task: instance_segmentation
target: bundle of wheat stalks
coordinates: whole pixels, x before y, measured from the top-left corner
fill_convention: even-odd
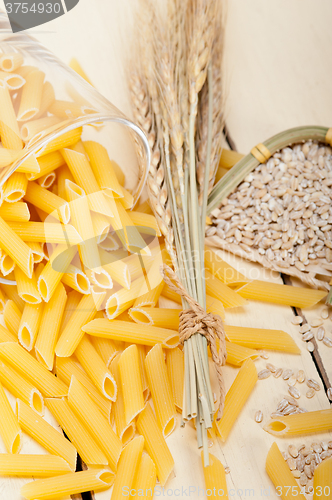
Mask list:
[[[152,159],[148,180],[148,190],[150,202],[157,219],[178,276],[190,296],[205,309],[204,259],[203,255],[207,200],[208,194],[212,187],[219,160],[222,125],[221,57],[222,53],[222,21],[221,2],[217,0],[169,0],[164,12],[158,8],[152,0],[141,0],[137,18],[133,49],[134,56],[130,64],[129,80],[135,119],[148,136],[152,153]],[[203,335],[196,334],[184,342],[185,362],[185,380],[183,422],[195,417],[199,447],[203,446],[207,458],[207,430],[211,425],[215,412],[209,377],[207,357],[207,341]]]

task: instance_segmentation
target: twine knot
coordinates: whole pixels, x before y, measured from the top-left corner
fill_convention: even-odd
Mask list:
[[[216,371],[218,382],[220,395],[217,420],[221,418],[223,410],[225,398],[225,389],[222,371],[222,366],[225,364],[227,355],[226,350],[225,333],[222,318],[218,315],[206,312],[201,305],[189,295],[181,283],[174,271],[167,265],[163,264],[160,271],[166,284],[175,292],[185,299],[191,308],[180,312],[179,335],[180,342],[182,344],[192,336],[197,333],[204,335],[210,347],[211,352]],[[219,339],[219,350],[217,347],[216,339]]]

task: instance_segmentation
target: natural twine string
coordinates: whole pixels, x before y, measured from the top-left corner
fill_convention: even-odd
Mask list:
[[[220,395],[219,405],[218,409],[217,420],[221,420],[225,399],[225,390],[222,367],[225,364],[227,355],[226,350],[225,333],[222,320],[220,316],[211,313],[207,313],[187,292],[172,269],[165,264],[162,264],[160,271],[166,284],[175,292],[185,299],[191,308],[180,312],[179,337],[182,344],[192,336],[197,333],[204,335],[210,348],[217,375]],[[218,351],[216,340],[219,339],[219,349]]]

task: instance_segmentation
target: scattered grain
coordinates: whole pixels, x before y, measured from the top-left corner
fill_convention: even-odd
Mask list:
[[[312,389],[309,389],[306,393],[306,397],[310,399],[314,397],[315,393],[315,390],[311,388]]]
[[[313,352],[315,349],[315,347],[313,343],[309,341],[308,343],[307,341],[307,349],[309,352]],[[332,341],[331,343],[331,348],[332,346]]]
[[[297,381],[297,377],[294,375],[292,375],[288,380],[287,382],[289,386],[295,386],[295,385]]]
[[[311,330],[311,328],[309,324],[306,323],[300,327],[299,332],[302,334],[304,334]]]
[[[275,373],[277,369],[273,364],[269,363],[268,364],[267,362],[266,367],[270,372]]]
[[[322,325],[323,324],[323,320],[319,318],[315,319],[313,319],[310,323],[311,327],[316,328]]]
[[[271,371],[267,369],[264,369],[257,373],[259,374],[257,375],[259,380],[262,380],[267,378],[271,375]]]
[[[322,341],[323,340],[325,335],[325,331],[324,327],[320,327],[320,329],[319,327],[316,333],[316,337],[318,341]]]
[[[259,423],[263,421],[263,412],[261,410],[257,410],[259,411],[256,411],[255,416],[255,420],[258,424]]]
[[[294,373],[293,370],[289,369],[287,369],[283,372],[282,377],[284,380],[288,380]]]
[[[296,387],[290,386],[289,385],[288,390],[289,394],[293,397],[297,399],[299,399],[301,397],[301,393],[300,392]]]
[[[300,316],[295,316],[292,320],[292,324],[297,325],[301,325],[303,321],[303,318]]]
[[[296,470],[292,470],[291,472],[293,476],[297,479],[299,479],[301,475],[301,472],[300,471],[295,469]]]
[[[327,308],[324,308],[321,312],[321,317],[324,319],[328,319],[329,315],[329,312]]]
[[[299,407],[299,404],[297,400],[292,397],[287,395],[283,397],[285,398],[283,399],[285,399],[290,403],[288,404],[293,405]]]
[[[260,351],[259,355],[260,355],[261,358],[265,359],[269,359],[269,356],[267,352],[265,351]]]
[[[302,341],[306,342],[314,338],[314,334],[310,331],[309,331],[302,336]]]
[[[297,382],[299,383],[303,383],[305,380],[306,379],[305,374],[303,370],[299,370],[297,377]]]
[[[299,456],[299,452],[295,445],[289,445],[288,450],[288,451],[291,456],[291,457],[296,458]]]
[[[313,442],[311,445],[311,449],[316,453],[321,453],[323,451],[321,445],[317,442]]]
[[[225,474],[229,474],[230,472],[230,468],[231,467],[227,466],[224,468]]]
[[[319,391],[320,390],[320,386],[318,382],[315,380],[311,378],[309,378],[306,383],[309,388],[313,388],[315,391]]]
[[[278,368],[276,371],[276,372],[273,373],[273,375],[275,378],[279,378],[282,374],[283,373],[283,369],[282,368]]]
[[[332,401],[332,387],[329,387],[327,390],[327,396],[330,401]]]
[[[326,346],[331,348],[332,346],[332,339],[329,337],[324,337],[322,341]]]
[[[295,470],[296,468],[296,462],[294,458],[290,457],[286,460],[290,470]]]
[[[308,478],[304,472],[302,472],[299,481],[301,486],[306,486],[308,482]]]

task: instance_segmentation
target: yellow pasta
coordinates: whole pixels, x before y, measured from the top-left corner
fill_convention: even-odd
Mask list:
[[[61,149],[62,148],[66,148],[71,146],[75,144],[80,140],[83,128],[79,127],[75,129],[64,133],[58,137],[49,142],[46,146],[42,147],[36,154],[38,158],[47,154]]]
[[[63,382],[58,379],[43,366],[24,349],[16,343],[9,342],[0,344],[0,358],[12,366],[37,388],[45,397],[57,397],[66,395],[68,391],[67,387]]]
[[[82,294],[90,294],[91,292],[90,282],[88,278],[84,272],[80,269],[74,265],[70,264],[67,269],[67,271],[62,277],[62,282],[71,288],[77,291]]]
[[[205,265],[212,275],[216,276],[220,280],[231,288],[242,286],[248,283],[253,280],[248,279],[229,264],[221,259],[213,250],[208,247],[205,247],[204,258]]]
[[[94,402],[98,407],[100,411],[109,422],[110,416],[111,411],[112,403],[111,401],[102,396],[83,369],[79,366],[77,362],[72,359],[72,357],[67,358],[56,358],[56,374],[65,384],[69,386],[73,375],[83,385],[89,396]]]
[[[17,167],[16,172],[27,173],[25,174],[33,173],[37,173],[40,171],[40,167],[36,158],[34,154],[31,154]]]
[[[86,74],[79,63],[76,58],[72,58],[70,61],[69,66],[79,75],[91,85],[93,86],[92,82],[91,81]]]
[[[43,188],[37,183],[32,181],[28,183],[27,190],[25,196],[25,200],[29,202],[54,217],[59,218],[60,222],[67,224],[70,218],[70,208],[68,202],[47,190],[48,189]]]
[[[109,339],[101,338],[90,336],[90,340],[95,349],[108,368],[113,359],[120,351],[118,342],[115,342]]]
[[[153,212],[150,206],[149,201],[149,200],[144,201],[146,202],[140,203],[137,207],[136,205],[135,211],[138,212],[148,214],[153,214]]]
[[[26,190],[28,185],[28,181],[24,173],[13,172],[7,181],[3,189],[3,193],[4,201],[8,203],[14,203],[20,201],[26,194]]]
[[[154,490],[156,483],[156,467],[154,463],[148,454],[143,454],[139,463],[133,483],[130,491],[130,495],[135,497],[136,496],[146,498],[152,498],[154,494]]]
[[[13,53],[11,54],[5,54],[1,56],[0,61],[0,68],[4,71],[10,72],[14,71],[20,67],[23,63],[23,57],[21,54],[17,53]]]
[[[12,258],[3,252],[1,252],[0,266],[0,270],[3,275],[3,276],[7,276],[12,273],[13,270],[14,272],[15,267],[15,263]]]
[[[253,360],[259,358],[259,353],[252,349],[230,342],[226,341],[226,347],[227,355],[226,362],[227,364],[239,367],[243,364],[243,362],[250,358]]]
[[[313,306],[326,297],[327,291],[317,290],[310,288],[296,287],[264,281],[255,280],[240,289],[237,293],[243,298],[268,302],[302,308],[305,308]]]
[[[25,84],[25,80],[21,75],[14,73],[9,73],[2,71],[0,73],[0,80],[4,82],[10,91],[11,90],[17,90],[21,88]]]
[[[93,227],[95,236],[98,244],[102,243],[107,238],[110,228],[110,218],[107,217],[99,213],[95,212],[91,212],[90,214]]]
[[[128,425],[143,409],[145,405],[144,402],[142,382],[140,371],[138,351],[136,345],[132,345],[127,347],[120,357],[118,364],[120,374],[124,403],[126,424]]]
[[[225,325],[225,330],[227,338],[232,342],[249,348],[258,349],[270,349],[280,351],[288,352],[296,354],[300,354],[300,350],[290,335],[281,330],[276,330],[253,328]]]
[[[75,472],[55,477],[33,481],[28,483],[21,487],[20,494],[28,500],[51,500],[60,499],[68,495],[74,495],[92,490],[96,491],[110,488],[114,481],[114,475],[107,469],[102,469],[96,470],[94,469],[90,471]]]
[[[156,466],[158,478],[162,486],[164,486],[174,467],[174,461],[163,435],[159,427],[155,416],[149,402],[139,416],[136,423],[138,432],[144,437],[144,445],[147,452],[149,454]]]
[[[170,384],[168,377],[164,356],[161,344],[157,344],[150,350],[145,359],[145,367],[153,402],[156,413],[158,424],[164,436],[167,437],[174,430],[176,423],[176,412]]]
[[[71,472],[69,465],[63,458],[52,455],[42,455],[22,454],[16,455],[1,453],[0,456],[0,476],[18,476],[23,477],[27,476],[42,477],[50,477],[62,475]]]
[[[10,94],[8,88],[0,84],[0,133],[2,145],[6,148],[16,150],[22,150],[23,146],[17,121]]]
[[[122,447],[120,439],[115,433],[104,416],[100,412],[98,408],[89,396],[81,383],[73,376],[71,382],[68,395],[68,402],[76,414],[83,422],[108,459],[108,463],[112,470],[116,470]]]
[[[22,433],[16,416],[8,400],[2,385],[0,384],[0,409],[1,413],[0,424],[0,434],[3,441],[6,449],[8,453],[18,454],[21,448]]]
[[[45,399],[45,403],[47,407],[56,419],[78,452],[85,464],[90,465],[107,465],[107,458],[95,442],[86,428],[73,411],[65,398],[57,399],[58,398]]]
[[[136,472],[138,468],[142,455],[144,444],[144,437],[140,436],[135,438],[124,447],[120,458],[117,472],[111,496],[112,500],[121,500],[128,492],[128,496],[134,481]]]
[[[46,175],[51,173],[65,164],[64,160],[62,156],[58,151],[54,151],[41,157],[37,160],[40,168],[38,173],[31,173],[26,175],[29,181],[35,180],[40,178]],[[64,197],[63,195],[63,199],[65,199]]]
[[[4,167],[9,165],[16,161],[17,160],[23,155],[22,150],[18,150],[10,149],[3,147],[1,148],[0,149],[0,167]],[[16,173],[17,171],[22,172],[21,168],[25,169],[25,162],[23,162],[21,166],[16,169]]]
[[[134,198],[132,194],[128,190],[123,187],[122,186],[122,191],[123,197],[119,198],[119,200],[123,207],[128,210],[128,209],[132,209],[134,204]]]
[[[0,288],[0,314],[4,314],[3,313],[6,301],[5,295],[4,294],[2,290]]]
[[[21,311],[15,303],[14,301],[10,300],[8,300],[4,308],[4,313],[3,311],[5,326],[6,324],[7,329],[16,336],[18,335],[19,328],[22,315]]]
[[[172,391],[174,403],[177,410],[181,412],[183,403],[184,372],[184,356],[183,352],[178,348],[167,350],[166,357],[166,362],[167,372]]]
[[[67,295],[64,287],[60,282],[49,302],[45,304],[41,318],[41,320],[37,338],[35,345],[35,351],[38,361],[51,371],[53,369],[55,348],[67,299]]]
[[[145,214],[135,211],[130,212],[130,217],[133,223],[137,226],[140,233],[149,234],[160,237],[161,233],[156,219],[153,215]]]
[[[134,303],[134,307],[142,307],[147,306],[154,307],[157,303],[164,286],[164,282],[161,276],[160,272],[160,268],[165,261],[166,263],[168,254],[167,254],[166,250],[162,250],[161,252],[156,255],[153,263],[147,274],[147,276],[143,286],[138,295]],[[145,290],[148,288],[147,293]]]
[[[105,271],[107,271],[111,278],[126,289],[130,289],[131,284],[131,280],[129,271],[128,266],[122,259],[118,259],[110,253],[109,253],[102,249],[99,249],[99,253],[102,265]]]
[[[129,291],[127,288],[122,288],[118,290],[114,293],[109,296],[107,300],[105,309],[107,318],[111,320],[115,318],[124,312],[131,307],[134,303],[137,297],[142,290],[142,287],[145,287],[144,290],[149,290],[146,286],[146,281],[144,277],[137,279],[131,283]]]
[[[104,397],[112,401],[116,401],[117,390],[117,386],[113,377],[109,371],[87,336],[85,334],[75,350],[75,355],[87,374]]]
[[[135,421],[133,420],[126,424],[125,411],[124,400],[121,381],[120,376],[119,365],[118,367],[120,356],[122,355],[118,354],[111,363],[110,369],[116,381],[118,389],[117,397],[116,401],[113,406],[112,414],[113,416],[117,434],[121,440],[123,445],[126,445],[134,437],[135,433]]]
[[[81,238],[74,227],[70,224],[64,225],[57,223],[31,222],[7,222],[12,231],[24,241],[29,242],[46,242],[50,244],[55,243],[66,245],[76,245],[82,242]]]
[[[1,284],[1,288],[5,293],[7,297],[15,303],[21,313],[22,313],[25,305],[24,301],[20,298],[17,292],[17,288],[16,287],[11,285]]]
[[[100,292],[95,292],[89,295],[83,296],[75,311],[68,322],[66,326],[62,331],[55,350],[56,355],[60,357],[66,357],[71,356],[77,347],[84,334],[82,327],[93,319],[96,313],[100,308],[105,296],[105,291]]]
[[[70,247],[68,248],[64,245],[58,245],[50,257],[50,259],[45,266],[38,279],[38,289],[42,298],[45,302],[49,302],[62,278],[77,251],[76,247]]]
[[[223,464],[212,454],[208,453],[209,461],[209,465],[207,466],[204,465],[204,453],[202,450],[201,455],[204,477],[207,497],[213,494],[213,497],[218,498],[228,498],[228,491],[227,487],[225,470]]]
[[[305,496],[301,492],[300,487],[291,472],[287,464],[276,443],[273,443],[268,453],[265,466],[267,473],[275,487],[277,495],[284,500],[288,500],[290,495],[296,496],[300,499],[305,500]]]
[[[58,189],[58,195],[64,199],[66,199],[66,191],[65,184],[67,179],[71,181],[71,182],[75,182],[72,174],[67,165],[65,164],[64,166],[60,167],[57,169]]]
[[[0,381],[9,392],[15,397],[23,401],[40,415],[44,415],[44,402],[43,398],[41,394],[32,383],[29,382],[9,365],[0,360]]]
[[[136,344],[135,343],[138,352],[139,360],[139,365],[142,384],[144,401],[147,402],[147,399],[148,401],[150,395],[150,391],[146,374],[145,367],[146,348],[144,345]]]
[[[120,247],[120,245],[115,235],[112,235],[109,233],[106,238],[105,240],[104,240],[99,243],[99,247],[109,252],[118,250]]]
[[[29,304],[27,303],[24,308],[22,316],[20,322],[18,332],[18,338],[20,343],[26,350],[31,351],[34,346],[39,328],[44,307],[44,303],[34,304]]]
[[[232,428],[244,405],[251,393],[257,381],[257,371],[253,361],[249,358],[244,363],[240,369],[234,381],[226,395],[224,409],[222,417],[219,421],[216,421],[216,425],[217,431],[223,442],[226,440]]]
[[[179,342],[179,334],[173,330],[169,330],[150,326],[141,325],[125,321],[101,319],[96,319],[86,324],[82,328],[83,332],[84,332],[97,337],[108,338],[115,340],[152,346],[156,344],[161,343],[164,348],[173,348],[177,346]]]
[[[41,105],[42,93],[45,75],[42,71],[32,71],[25,77],[26,81],[25,85],[23,87],[20,103],[17,119],[20,121],[26,121],[31,119],[37,115],[40,110]]]
[[[32,251],[3,219],[0,216],[0,246],[13,260],[20,269],[30,278],[32,277],[33,269],[33,256]],[[11,223],[14,224],[21,224],[19,223]]]
[[[90,282],[92,287],[95,286],[96,288],[109,289],[113,288],[113,283],[112,279],[109,274],[106,270],[102,268],[98,268],[98,270],[89,270],[87,267],[83,266],[86,274]]]
[[[45,114],[44,113],[48,111],[52,103],[54,102],[55,98],[55,94],[54,89],[51,83],[47,81],[44,83],[42,92],[40,108],[39,112],[35,117],[36,119],[41,117]]]
[[[49,133],[51,128],[56,129],[55,125],[61,125],[61,120],[54,116],[48,116],[46,117],[40,118],[33,120],[31,120],[23,125],[21,128],[21,136],[24,142],[30,142],[33,138],[33,142],[37,142],[39,140],[48,133]],[[44,175],[51,172],[52,171],[44,172],[43,176]],[[32,180],[29,175],[29,180]],[[64,162],[62,158],[62,165]],[[61,156],[59,152],[58,155]]]
[[[225,308],[239,307],[245,305],[246,301],[243,297],[239,295],[230,288],[215,277],[206,269],[205,272],[205,277],[206,293],[219,300],[220,300]]]
[[[62,457],[69,465],[71,470],[76,470],[77,451],[71,442],[64,437],[65,436],[53,427],[27,405],[18,399],[17,404],[17,415],[19,424],[23,431],[32,437],[36,441],[52,454]]]
[[[178,309],[159,308],[153,307],[134,307],[129,310],[130,317],[137,323],[149,325],[158,327],[171,329],[178,330],[179,326],[179,313],[182,312]]]
[[[318,432],[323,433],[332,430],[332,409],[320,410],[297,414],[292,415],[288,415],[284,417],[277,417],[264,426],[264,430],[276,436],[282,437],[292,435],[312,434]]]
[[[34,264],[37,264],[43,261],[45,256],[41,245],[40,243],[32,242],[27,242],[27,245],[31,248],[33,255],[34,260]]]
[[[47,174],[37,179],[37,183],[43,188],[48,189],[55,183],[56,177],[56,173],[54,172],[49,173],[51,174]],[[57,195],[56,188],[56,184],[51,190],[53,194]],[[53,189],[54,187],[55,189],[55,190]]]
[[[41,298],[38,291],[36,277],[34,273],[30,280],[20,268],[16,267],[15,270],[15,278],[17,285],[17,290],[20,297],[26,302],[30,304],[36,304],[41,302]]]
[[[332,496],[332,458],[327,458],[329,459],[325,460],[318,465],[314,472],[313,489],[313,496],[314,500],[316,500],[322,497],[327,500],[331,500]]]

